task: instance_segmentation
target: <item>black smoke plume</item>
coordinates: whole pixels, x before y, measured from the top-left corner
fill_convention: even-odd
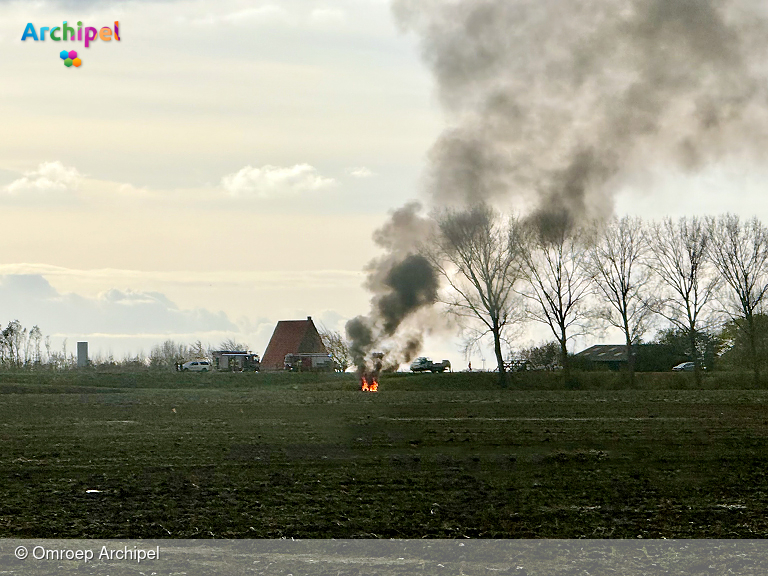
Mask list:
[[[379,317],[383,320],[382,331],[387,336],[393,335],[405,317],[423,306],[432,304],[436,301],[438,284],[436,274],[428,260],[424,256],[417,254],[409,254],[400,262],[395,263],[389,270],[384,279],[384,283],[390,290],[386,293],[375,299],[375,307]]]
[[[428,195],[431,206],[454,204],[469,206],[482,202],[512,205],[518,210],[526,203],[540,227],[571,225],[612,213],[614,194],[631,174],[658,164],[689,171],[734,155],[761,156],[768,136],[768,76],[764,62],[768,49],[768,11],[765,3],[754,0],[502,0],[395,0],[392,8],[401,27],[420,36],[423,56],[437,80],[438,94],[450,125],[433,145],[430,155]]]
[[[758,0],[392,0],[393,13],[403,31],[417,34],[424,61],[433,73],[447,126],[429,152],[425,196],[428,210],[445,206],[470,207],[482,202],[525,212],[542,235],[554,234],[613,212],[614,195],[630,178],[652,167],[694,172],[711,163],[734,159],[760,161],[768,147],[768,5]],[[387,254],[368,265],[369,287],[375,295],[369,325],[392,334],[412,307],[400,305],[386,281],[390,273],[418,251],[413,248],[428,238],[432,225],[411,204],[397,211],[376,238]],[[433,280],[422,278],[426,288],[405,296],[405,300],[427,306]]]
[[[366,368],[370,362],[369,353],[375,345],[387,344],[387,365],[412,359],[414,349],[419,350],[421,339],[421,332],[411,333],[401,342],[395,336],[403,321],[417,310],[430,306],[436,302],[439,284],[436,272],[428,260],[419,253],[420,242],[428,236],[433,226],[431,220],[419,215],[421,206],[417,203],[410,203],[394,212],[388,222],[374,234],[374,241],[386,251],[385,255],[370,262],[366,269],[368,275],[366,286],[374,295],[371,301],[371,311],[368,317],[357,317],[346,324],[347,337],[351,343],[351,350],[356,366]]]
[[[358,316],[347,322],[345,327],[347,338],[350,342],[350,352],[356,367],[365,369],[366,364],[366,358],[371,347],[375,342],[373,331],[368,318],[362,316]]]

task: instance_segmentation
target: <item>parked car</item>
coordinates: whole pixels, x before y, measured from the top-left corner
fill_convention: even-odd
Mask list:
[[[695,366],[694,362],[685,362],[677,365],[672,368],[672,371],[688,371],[686,372],[694,371],[695,367]]]
[[[429,371],[433,373],[441,373],[446,370],[450,370],[451,366],[450,361],[444,360],[439,363],[435,363],[426,357],[419,357],[411,363],[410,370],[415,373]]]
[[[208,372],[211,368],[209,361],[205,360],[195,360],[186,362],[182,366],[182,371],[186,372],[190,371],[195,372]]]

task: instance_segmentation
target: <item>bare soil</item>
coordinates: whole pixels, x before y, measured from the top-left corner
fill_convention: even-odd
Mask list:
[[[768,449],[768,392],[761,390],[533,390],[496,388],[491,376],[483,381],[460,374],[384,379],[377,394],[360,393],[354,378],[280,378],[270,382],[269,376],[164,375],[153,388],[150,380],[111,376],[52,380],[6,377],[0,380],[0,537],[121,538],[760,538],[768,537]]]

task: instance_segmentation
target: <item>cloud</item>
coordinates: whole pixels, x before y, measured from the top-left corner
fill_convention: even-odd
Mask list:
[[[366,167],[353,167],[347,169],[347,173],[351,176],[358,178],[368,178],[376,175],[375,173]]]
[[[153,195],[152,191],[145,187],[137,187],[129,183],[122,183],[117,185],[117,192],[121,195],[130,196],[128,197],[135,198],[140,197],[144,198],[148,198]]]
[[[137,4],[170,4],[183,2],[185,0],[40,0],[34,4],[41,5],[55,5],[62,6],[66,8],[83,8],[90,7],[94,5],[99,5],[109,7],[113,5],[134,3]],[[7,4],[28,4],[19,0],[0,0],[0,5]]]
[[[314,23],[322,25],[333,25],[344,24],[347,19],[346,13],[342,10],[334,8],[316,8],[311,11],[310,16],[310,20]]]
[[[363,272],[358,270],[344,270],[330,269],[289,271],[275,270],[217,270],[153,271],[107,268],[84,270],[37,263],[16,263],[14,264],[0,264],[0,280],[4,277],[30,277],[35,276],[53,278],[55,284],[63,280],[74,283],[78,286],[101,286],[115,282],[123,284],[138,283],[176,287],[181,286],[197,288],[214,285],[221,286],[246,286],[254,290],[267,290],[284,291],[290,288],[304,291],[320,289],[349,289],[359,286],[365,277]],[[153,294],[158,292],[148,291]]]
[[[57,194],[77,192],[84,178],[75,168],[65,166],[59,161],[41,163],[36,170],[26,172],[24,176],[12,182],[2,190],[11,195],[53,193]]]
[[[268,198],[288,194],[317,190],[335,185],[335,179],[321,176],[315,168],[307,164],[298,164],[291,167],[281,167],[268,165],[258,168],[247,166],[236,173],[225,176],[222,180],[221,186],[225,191],[234,196]]]
[[[85,297],[77,294],[59,292],[41,275],[0,275],[0,317],[7,320],[17,318],[26,326],[39,325],[45,334],[77,335],[100,334],[187,334],[237,330],[237,326],[222,312],[214,312],[201,308],[182,310],[162,293],[112,289],[104,292],[95,297]]]
[[[111,353],[119,357],[148,351],[155,345],[169,339],[185,344],[199,340],[214,347],[228,338],[247,343],[252,350],[262,354],[278,320],[302,319],[309,315],[328,327],[342,331],[345,320],[353,315],[351,310],[346,316],[333,310],[334,303],[328,296],[359,286],[363,278],[361,272],[336,270],[267,272],[197,271],[198,276],[186,278],[188,273],[105,269],[89,270],[74,270],[47,265],[18,264],[0,266],[0,330],[11,320],[18,319],[26,329],[38,324],[44,336],[50,336],[53,348],[59,351],[65,338],[70,352],[78,340],[88,341],[91,357]],[[226,313],[193,304],[180,306],[177,299],[188,302],[178,282],[196,291],[201,290],[210,305],[224,308]],[[231,285],[212,301],[211,285]],[[139,289],[114,289],[110,286],[137,284]],[[288,295],[289,306],[283,306],[274,297]],[[79,276],[73,282],[67,281],[70,275]],[[307,297],[318,291],[322,294],[316,298]],[[265,315],[253,315],[260,309]]]
[[[223,14],[207,14],[201,17],[192,19],[191,23],[194,25],[214,25],[222,23],[248,25],[261,22],[288,22],[290,19],[290,14],[281,6],[271,4],[268,4],[257,7],[252,7],[236,11]]]

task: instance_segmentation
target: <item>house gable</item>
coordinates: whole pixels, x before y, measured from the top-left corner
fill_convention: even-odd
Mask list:
[[[261,364],[262,369],[269,370],[283,370],[285,357],[288,354],[307,353],[327,353],[319,334],[310,316],[309,317],[305,320],[294,320],[278,322],[262,359]]]

